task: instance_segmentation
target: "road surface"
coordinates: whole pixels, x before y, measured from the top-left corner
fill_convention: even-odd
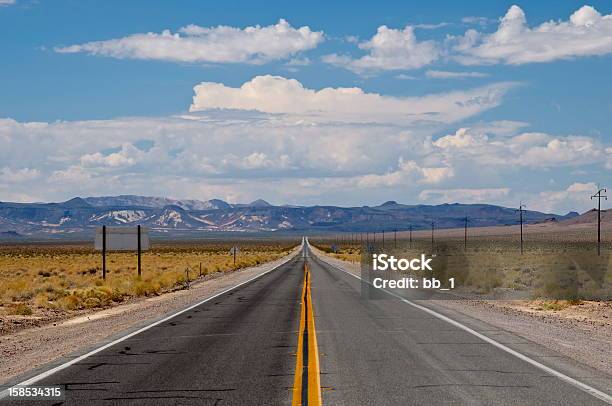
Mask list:
[[[9,405],[59,404],[74,405],[279,405],[297,403],[340,405],[599,405],[606,402],[498,348],[459,328],[390,296],[388,300],[367,300],[361,296],[361,281],[317,259],[307,247],[301,254],[273,271],[38,381],[35,385],[66,385],[66,399],[61,401],[2,400]]]

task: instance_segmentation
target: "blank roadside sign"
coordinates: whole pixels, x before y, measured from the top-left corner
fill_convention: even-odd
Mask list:
[[[106,226],[106,251],[132,251],[138,249],[138,227],[110,227]],[[103,250],[103,227],[97,227],[95,237],[94,244],[95,250]],[[150,247],[148,228],[141,227],[141,250],[148,250]]]

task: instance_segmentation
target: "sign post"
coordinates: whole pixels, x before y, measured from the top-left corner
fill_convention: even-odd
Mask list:
[[[237,253],[239,250],[238,246],[233,246],[230,250],[230,254],[233,255],[233,262],[235,266],[236,264],[236,257]]]
[[[140,278],[141,274],[141,247],[141,225],[139,225],[137,226],[138,234],[137,238],[138,240],[138,275]]]
[[[103,226],[102,229],[102,266],[103,278],[105,281],[106,277],[106,226]]]
[[[139,225],[135,228],[121,227],[111,227],[103,226],[96,229],[94,245],[95,249],[102,251],[102,263],[103,279],[106,279],[106,255],[107,251],[137,251],[138,260],[137,265],[138,276],[141,276],[141,259],[142,251],[150,248],[148,229]]]

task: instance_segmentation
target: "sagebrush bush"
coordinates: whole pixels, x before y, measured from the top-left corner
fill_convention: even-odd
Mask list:
[[[22,315],[26,316],[28,315],[32,315],[33,313],[32,309],[26,304],[24,303],[20,303],[10,307],[10,314],[17,315]]]

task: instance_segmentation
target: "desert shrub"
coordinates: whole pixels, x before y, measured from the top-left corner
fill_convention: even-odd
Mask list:
[[[32,315],[33,313],[32,309],[26,304],[24,303],[20,303],[14,305],[9,308],[9,313],[15,315],[22,315],[26,316],[28,315]]]
[[[36,295],[34,299],[34,304],[39,308],[51,308],[55,307],[53,303],[49,298],[49,294],[45,292],[41,292]]]
[[[152,282],[148,280],[135,280],[132,287],[132,292],[134,296],[147,296],[158,293],[160,289],[160,285]]]
[[[78,295],[74,294],[69,294],[58,301],[59,306],[62,308],[66,310],[75,310],[81,308],[81,299]]]
[[[563,301],[555,300],[551,301],[543,302],[540,307],[543,310],[559,311],[564,309],[568,307],[568,303]]]
[[[87,297],[83,299],[82,304],[84,308],[96,308],[101,307],[104,305],[103,304],[99,298],[95,297]]]

